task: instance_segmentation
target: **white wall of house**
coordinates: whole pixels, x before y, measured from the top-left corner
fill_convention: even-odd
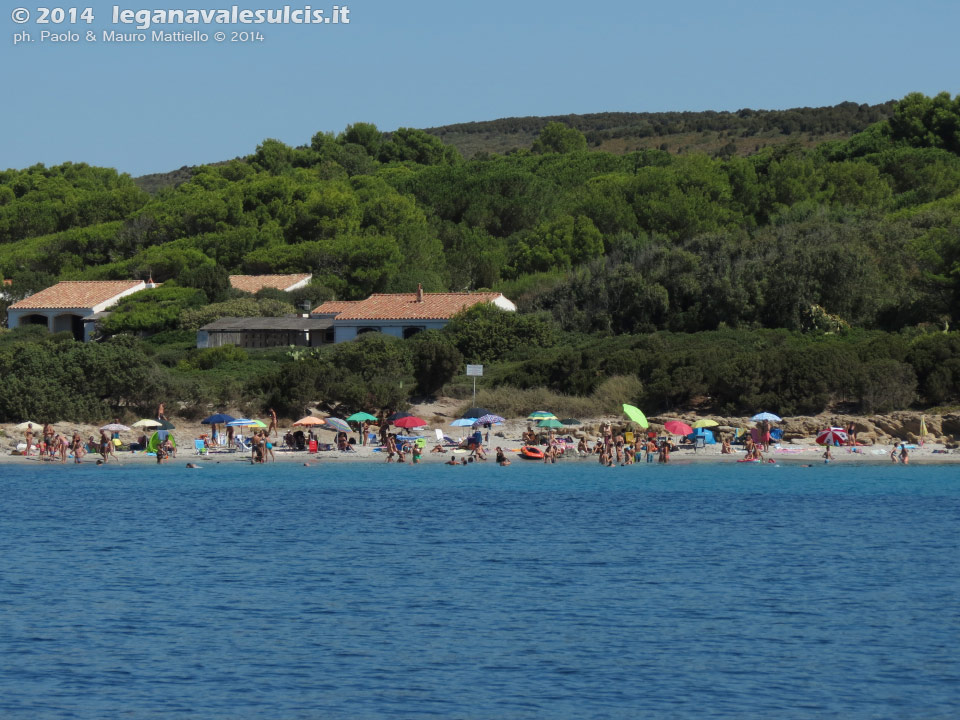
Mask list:
[[[146,287],[145,282],[124,291],[109,299],[93,307],[83,308],[38,308],[8,309],[7,327],[12,329],[20,326],[23,319],[32,316],[40,316],[46,318],[46,325],[50,332],[72,331],[75,317],[81,319],[107,309],[117,303],[121,298],[142,290]],[[83,323],[83,342],[89,341],[95,322]]]
[[[305,287],[309,284],[312,279],[312,275],[308,275],[307,277],[300,281],[284,289],[285,292],[291,292]]]

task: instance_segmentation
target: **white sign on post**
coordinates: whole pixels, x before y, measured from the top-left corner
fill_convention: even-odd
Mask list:
[[[466,376],[474,378],[473,383],[473,399],[475,405],[476,399],[476,377],[483,377],[483,365],[472,365],[468,364],[466,367]]]

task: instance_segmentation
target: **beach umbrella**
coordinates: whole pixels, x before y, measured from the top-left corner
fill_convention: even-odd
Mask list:
[[[235,419],[226,423],[227,427],[243,427],[252,426],[256,421],[246,418],[238,418],[240,419]]]
[[[692,434],[693,428],[685,423],[678,421],[667,421],[664,426],[668,433],[679,436],[684,436]]]
[[[133,422],[133,427],[140,428],[159,428],[162,424],[161,422],[153,419],[141,419],[134,423]]]
[[[575,418],[560,419],[561,424],[565,426],[573,426],[580,425],[583,423]]]
[[[464,413],[461,417],[464,418],[479,418],[483,416],[493,414],[485,408],[479,407],[472,407],[467,410]]]
[[[165,419],[161,421],[160,420],[158,425],[154,426],[157,430],[163,430],[167,431],[175,429],[175,425],[168,420]]]
[[[701,419],[692,424],[692,428],[696,429],[703,428],[718,427],[720,425],[717,421],[710,419]]]
[[[627,404],[623,404],[623,411],[631,421],[637,423],[641,428],[649,428],[649,423],[642,411],[634,406]]]
[[[373,422],[378,419],[376,417],[366,412],[361,411],[353,414],[346,418],[346,422],[358,422],[369,421]]]
[[[451,426],[456,427],[461,427],[472,426],[477,422],[477,418],[462,418],[454,421],[450,423]]]
[[[15,429],[23,431],[27,430],[31,426],[35,429],[42,429],[42,424],[26,421],[15,426]]]
[[[842,428],[832,427],[819,432],[816,438],[816,443],[822,445],[833,445],[846,443],[847,438],[847,434]]]
[[[551,428],[559,428],[563,427],[562,423],[558,419],[554,418],[546,418],[541,420],[537,423],[538,427]]]
[[[329,417],[324,419],[324,429],[333,430],[339,432],[344,432],[348,433],[352,431],[347,422],[339,418],[333,417]]]
[[[774,414],[767,412],[762,412],[750,417],[751,421],[757,422],[764,421],[777,422],[781,422],[782,418]]]
[[[394,424],[398,427],[405,428],[405,429],[423,427],[429,424],[424,420],[415,416],[408,416],[397,420]]]
[[[919,443],[921,447],[923,446],[925,437],[928,433],[925,420],[925,416],[922,415],[921,417],[919,433]]]
[[[406,417],[411,417],[411,413],[401,412],[398,411],[393,413],[386,418],[388,422],[395,423],[396,420]]]
[[[299,426],[304,427],[325,425],[325,421],[323,419],[312,416],[307,416],[293,423],[295,427]]]
[[[477,419],[476,423],[481,425],[494,424],[500,424],[505,422],[504,418],[500,416],[493,414],[489,413],[482,416]]]
[[[536,420],[557,419],[557,416],[552,413],[545,411],[534,411],[528,416],[527,420]]]
[[[131,428],[125,425],[117,423],[111,423],[99,428],[101,431],[112,432],[127,432],[131,430]]]
[[[216,413],[200,421],[203,424],[226,424],[237,419],[227,414],[221,413]]]

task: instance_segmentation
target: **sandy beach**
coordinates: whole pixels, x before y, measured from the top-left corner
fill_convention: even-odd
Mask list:
[[[895,442],[903,441],[917,446],[920,413],[897,413],[876,418],[837,416],[806,418],[785,418],[781,426],[785,437],[764,454],[765,460],[788,464],[822,464],[824,448],[815,444],[815,428],[853,423],[859,427],[858,439],[866,444],[855,448],[833,446],[831,463],[891,464],[890,454]],[[436,429],[456,441],[466,437],[471,429],[449,425],[457,418],[461,401],[442,399],[428,405],[413,406],[410,411],[429,422],[418,434],[428,439],[422,463],[446,463],[453,457],[459,460],[471,458],[469,451],[448,447],[442,452],[429,452],[436,444]],[[276,463],[386,463],[386,454],[376,446],[362,446],[356,433],[357,444],[352,452],[326,451],[311,453],[282,448],[282,438],[294,421],[281,419],[279,437],[274,442]],[[167,464],[183,466],[190,462],[200,465],[220,463],[250,463],[250,453],[221,449],[199,457],[194,450],[194,439],[209,434],[210,426],[173,417],[179,452]],[[960,464],[960,449],[956,449],[953,435],[945,435],[944,431],[953,429],[954,415],[926,419],[930,434],[922,446],[910,449],[910,464]],[[537,462],[520,457],[521,433],[533,424],[522,418],[515,418],[492,428],[484,445],[489,463],[495,462],[495,447],[501,447],[512,462],[520,465]],[[574,442],[560,462],[599,463],[596,455],[577,457],[576,444],[582,436],[593,446],[602,423],[611,423],[615,429],[627,429],[627,423],[621,415],[585,420],[581,425],[557,430],[558,437],[570,437]],[[671,453],[670,463],[732,463],[745,457],[742,446],[734,445],[732,454],[721,454],[720,443],[697,449],[684,448]],[[13,453],[25,435],[12,424],[0,425],[0,464],[44,463],[52,466],[61,464],[58,460],[42,460],[35,455],[28,457]],[[99,437],[98,426],[65,422],[54,423],[55,432],[71,436],[77,430],[83,438]],[[143,452],[119,451],[116,458],[120,464],[157,465],[156,458]],[[719,433],[732,436],[732,429],[754,427],[748,418],[715,418],[720,424]],[[678,417],[692,424],[696,416],[649,417],[651,429],[662,433],[664,421]],[[335,433],[321,429],[315,431],[320,443],[332,443]],[[136,429],[123,435],[123,441],[133,441],[141,434]],[[82,463],[95,463],[99,455],[87,454]],[[900,437],[888,436],[884,430],[896,432]],[[69,457],[66,465],[74,465]]]

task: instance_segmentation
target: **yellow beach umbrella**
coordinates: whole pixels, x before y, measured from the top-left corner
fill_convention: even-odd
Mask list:
[[[699,420],[692,424],[692,428],[696,429],[699,428],[707,428],[720,426],[718,422],[711,419],[704,418]]]

